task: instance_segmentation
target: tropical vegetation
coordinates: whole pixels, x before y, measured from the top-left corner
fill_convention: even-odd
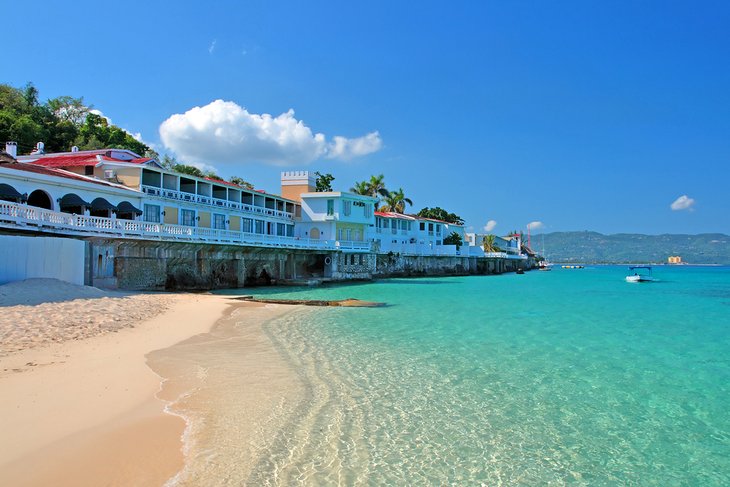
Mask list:
[[[452,232],[452,233],[443,239],[443,245],[455,245],[458,251],[463,244],[463,240],[460,234],[456,232]]]
[[[75,145],[81,150],[109,148],[118,148],[127,149],[141,155],[149,155],[158,156],[148,146],[123,129],[111,124],[105,117],[92,111],[92,106],[86,104],[82,98],[63,96],[40,102],[39,93],[33,84],[29,83],[24,88],[16,88],[6,84],[0,84],[0,141],[17,141],[19,154],[29,154],[39,142],[44,142],[46,152],[58,152],[69,151]]]
[[[316,192],[326,192],[333,191],[332,184],[331,186],[332,181],[336,178],[330,173],[322,174],[320,172],[316,172]]]
[[[418,212],[418,216],[445,221],[445,222],[449,223],[460,224],[460,225],[464,223],[464,220],[459,216],[453,213],[451,213],[439,207],[429,208],[427,207],[422,209]]]
[[[413,204],[411,200],[406,197],[403,189],[400,188],[396,191],[389,192],[388,195],[383,198],[383,205],[379,209],[380,211],[400,213],[404,213],[406,204],[412,206]]]
[[[389,193],[385,186],[384,179],[384,174],[376,175],[372,175],[370,179],[365,181],[356,182],[354,186],[349,191],[362,195],[370,196],[376,198],[387,197]]]

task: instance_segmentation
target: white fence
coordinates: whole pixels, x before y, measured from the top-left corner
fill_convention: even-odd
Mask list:
[[[84,242],[77,239],[46,237],[0,236],[0,284],[32,278],[53,278],[80,285],[84,285],[84,263],[85,247]]]
[[[372,244],[365,242],[302,239],[295,237],[268,235],[195,227],[99,217],[74,215],[8,202],[0,201],[0,226],[56,233],[67,235],[94,236],[207,243],[212,243],[278,248],[326,250],[338,250],[350,252],[369,252]]]

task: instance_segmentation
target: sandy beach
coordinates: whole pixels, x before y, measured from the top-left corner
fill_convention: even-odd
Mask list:
[[[247,315],[242,309],[250,306],[256,319],[243,319],[250,329],[249,338],[274,355],[261,330],[260,323],[284,312],[283,306],[244,304],[223,296],[187,294],[131,294],[113,293],[55,282],[32,280],[0,287],[2,354],[0,358],[0,477],[0,485],[28,486],[53,485],[162,485],[182,469],[184,462],[182,437],[186,424],[182,417],[164,412],[169,403],[176,400],[185,383],[172,381],[161,387],[162,378],[147,365],[148,354],[182,343],[205,341],[218,319],[237,310],[237,322]],[[181,377],[176,367],[165,367],[162,363],[156,367],[173,377]]]

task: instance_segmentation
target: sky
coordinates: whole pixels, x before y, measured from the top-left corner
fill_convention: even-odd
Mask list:
[[[262,189],[278,193],[280,171],[305,170],[334,174],[334,189],[347,190],[356,182],[383,173],[388,189],[403,188],[416,210],[438,206],[460,215],[475,232],[506,233],[514,229],[541,232],[591,230],[606,233],[730,233],[730,2],[625,1],[337,2],[212,1],[211,2],[7,2],[4,8],[1,82],[20,87],[32,81],[43,99],[64,95],[79,97],[160,152],[214,170],[223,177],[240,176]]]

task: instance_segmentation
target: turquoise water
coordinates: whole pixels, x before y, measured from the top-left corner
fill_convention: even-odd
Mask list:
[[[591,267],[579,270],[432,279],[399,279],[336,287],[259,289],[253,294],[285,298],[339,299],[351,297],[388,303],[384,308],[320,308],[308,313],[290,315],[266,325],[267,332],[307,384],[308,397],[262,455],[249,484],[374,485],[730,485],[730,268],[656,267],[653,275],[661,281],[648,284],[625,283],[626,267]]]

